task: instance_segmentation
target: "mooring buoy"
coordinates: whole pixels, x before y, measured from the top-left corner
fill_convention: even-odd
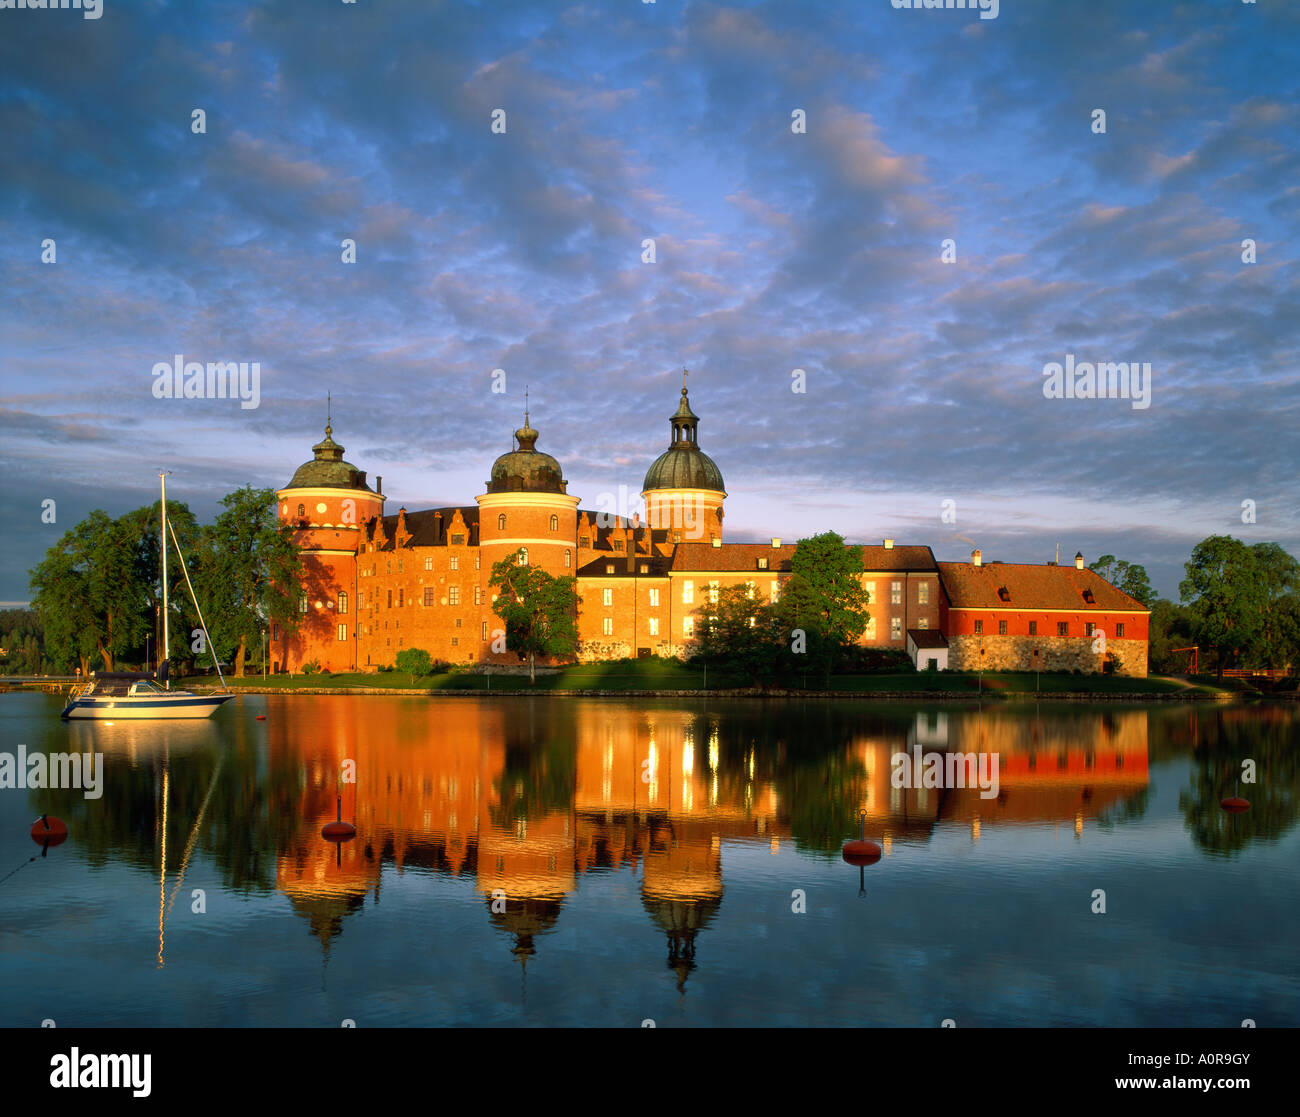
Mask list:
[[[1225,798],[1221,802],[1221,807],[1226,811],[1233,813],[1241,813],[1249,810],[1250,804],[1248,800],[1234,796]]]
[[[356,836],[356,827],[350,823],[344,822],[341,818],[341,796],[336,800],[336,820],[325,825],[321,830],[322,837],[329,841],[340,842],[350,840]]]
[[[31,838],[39,844],[51,846],[59,845],[68,838],[68,829],[65,823],[59,818],[43,814],[32,825],[30,831]]]

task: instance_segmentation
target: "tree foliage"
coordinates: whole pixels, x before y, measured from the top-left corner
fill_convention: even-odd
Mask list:
[[[489,585],[500,590],[492,611],[504,621],[507,648],[529,663],[530,683],[535,682],[535,663],[538,656],[562,659],[572,658],[576,653],[578,641],[576,611],[578,602],[576,578],[569,576],[555,577],[538,567],[523,563],[524,551],[520,549],[493,565]]]
[[[754,585],[739,584],[718,589],[716,601],[710,600],[696,610],[695,636],[697,643],[697,655],[705,662],[731,665],[745,672],[757,688],[770,680],[778,665],[784,645],[784,634],[778,610],[773,604],[760,598]]]
[[[1128,563],[1108,554],[1099,558],[1088,567],[1118,589],[1139,601],[1146,607],[1150,608],[1155,601],[1157,596],[1150,583],[1146,569],[1142,565]]]
[[[864,566],[860,547],[845,545],[843,538],[833,531],[799,540],[791,560],[791,576],[782,587],[778,608],[778,616],[798,665],[822,669],[829,674],[846,650],[862,637],[869,622],[870,596],[863,583]],[[804,638],[800,643],[789,639],[794,632],[803,632]]]

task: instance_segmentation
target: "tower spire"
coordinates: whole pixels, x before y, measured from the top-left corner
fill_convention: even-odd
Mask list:
[[[332,435],[332,398],[331,393],[327,391],[327,420],[326,433],[327,437]]]

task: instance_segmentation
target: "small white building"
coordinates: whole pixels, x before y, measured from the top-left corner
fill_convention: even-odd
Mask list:
[[[906,645],[909,656],[918,670],[929,670],[932,662],[936,670],[945,670],[948,666],[948,641],[941,631],[930,629],[908,629]]]

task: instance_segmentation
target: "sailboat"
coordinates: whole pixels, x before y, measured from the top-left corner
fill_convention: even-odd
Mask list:
[[[171,534],[207,646],[211,650],[212,646],[178,543],[166,517],[165,473],[160,473],[161,499],[163,658],[159,670],[153,674],[145,672],[95,672],[91,680],[80,687],[74,687],[61,715],[63,719],[133,720],[137,719],[206,718],[237,695],[226,687],[214,651],[213,658],[224,693],[200,695],[187,691],[171,689],[168,672],[169,640],[167,558],[167,536]]]

